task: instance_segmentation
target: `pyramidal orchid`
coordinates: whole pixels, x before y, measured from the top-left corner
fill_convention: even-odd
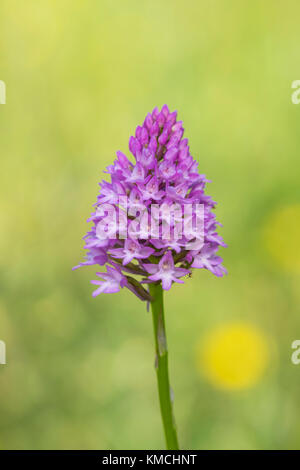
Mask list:
[[[198,163],[190,153],[187,139],[183,137],[184,132],[182,121],[177,121],[177,112],[171,112],[165,104],[160,111],[157,107],[147,115],[142,126],[136,128],[135,135],[130,137],[129,144],[130,158],[118,150],[116,161],[105,170],[111,181],[103,181],[93,212],[88,220],[92,225],[85,237],[86,260],[73,268],[90,265],[103,266],[107,271],[97,273],[100,279],[91,281],[98,288],[92,293],[94,297],[101,294],[118,292],[123,288],[127,288],[141,300],[151,304],[153,320],[156,357],[155,363],[158,383],[160,406],[167,448],[172,449],[179,449],[168,374],[168,357],[163,302],[163,291],[171,290],[173,283],[184,283],[184,278],[190,278],[193,269],[206,269],[216,276],[221,277],[226,273],[221,257],[216,254],[221,246],[226,246],[217,231],[218,223],[213,211],[216,204],[205,192],[206,183],[210,182],[203,174],[198,173]]]

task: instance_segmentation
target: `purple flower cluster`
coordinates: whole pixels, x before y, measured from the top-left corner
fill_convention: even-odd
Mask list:
[[[190,154],[188,140],[183,135],[182,121],[177,121],[177,112],[170,112],[166,104],[160,111],[156,108],[147,115],[143,125],[136,128],[135,136],[130,137],[129,149],[136,161],[131,161],[121,152],[117,151],[117,160],[105,170],[110,176],[110,182],[102,181],[95,209],[88,221],[94,224],[85,237],[85,248],[88,250],[86,260],[73,269],[86,265],[106,265],[107,273],[97,273],[101,280],[91,282],[99,287],[92,295],[118,292],[122,287],[126,287],[143,300],[150,300],[149,294],[142,284],[161,282],[163,289],[169,290],[174,282],[184,283],[181,278],[191,274],[191,268],[204,268],[210,270],[215,276],[223,276],[226,272],[221,259],[216,253],[220,246],[226,246],[216,230],[218,223],[212,211],[216,204],[205,192],[205,186],[208,181],[203,174],[199,174],[197,163]],[[191,238],[182,235],[178,238],[166,238],[163,234],[168,219],[164,220],[164,210],[161,211],[161,218],[158,223],[159,237],[152,237],[147,230],[153,204],[169,209],[174,203],[180,207],[196,204],[203,206],[203,230],[202,243],[197,243],[197,233],[192,241],[196,242],[190,247]],[[107,225],[105,238],[97,229],[107,216],[110,207],[114,210]],[[175,216],[170,224],[173,230],[182,220]],[[139,224],[132,214],[140,214]],[[125,205],[119,201],[126,201]]]

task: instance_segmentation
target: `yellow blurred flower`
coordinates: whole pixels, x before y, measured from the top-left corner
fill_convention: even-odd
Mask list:
[[[219,388],[231,390],[240,390],[252,387],[259,381],[266,367],[269,357],[269,347],[267,339],[261,331],[252,325],[241,323],[235,323],[219,327],[213,330],[197,345],[196,358],[199,371],[204,374],[209,381],[214,385]]]
[[[263,236],[265,247],[272,257],[280,266],[286,270],[299,273],[300,271],[300,251],[299,247],[300,227],[300,204],[294,204],[283,207],[281,207],[272,213],[263,230]]]

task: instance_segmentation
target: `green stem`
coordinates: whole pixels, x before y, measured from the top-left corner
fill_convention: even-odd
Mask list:
[[[163,423],[167,448],[169,450],[178,450],[179,448],[175,423],[172,406],[171,390],[169,381],[168,366],[168,356],[166,336],[164,316],[163,297],[163,292],[161,284],[150,284],[149,286],[150,294],[153,300],[151,303],[154,330],[156,355],[155,364],[157,376],[161,415]]]

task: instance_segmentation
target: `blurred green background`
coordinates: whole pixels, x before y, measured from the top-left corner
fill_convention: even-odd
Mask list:
[[[299,1],[187,0],[142,1],[134,0],[54,0],[34,1],[0,0],[0,79],[7,83],[7,104],[0,106],[1,141],[0,202],[1,213],[0,242],[0,339],[7,343],[7,365],[0,365],[0,449],[159,449],[164,447],[156,387],[151,316],[140,301],[128,291],[91,298],[95,267],[72,272],[71,268],[83,258],[82,240],[104,167],[111,163],[118,149],[127,152],[129,137],[151,109],[166,103],[178,112],[201,172],[213,180],[207,191],[219,203],[216,214],[224,226],[221,231],[229,247],[221,250],[229,275],[221,280],[200,269],[184,285],[174,286],[165,298],[172,387],[175,392],[175,411],[181,447],[188,449],[279,449],[300,448],[300,367],[291,363],[291,342],[300,337],[299,245],[300,213],[299,183],[300,107],[291,103],[291,82],[299,78]]]

